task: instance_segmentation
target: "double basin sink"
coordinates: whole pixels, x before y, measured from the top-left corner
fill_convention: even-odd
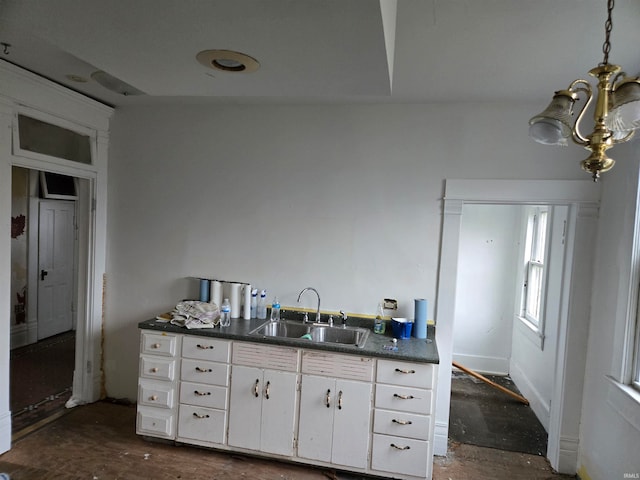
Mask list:
[[[358,327],[353,327],[333,326],[328,324],[318,323],[306,323],[284,319],[277,321],[268,321],[250,332],[249,335],[282,338],[304,342],[330,343],[355,346],[363,349],[369,334],[369,329]]]

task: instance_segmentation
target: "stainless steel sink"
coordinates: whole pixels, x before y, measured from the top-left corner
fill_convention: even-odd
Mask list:
[[[250,332],[249,335],[268,337],[274,337],[298,340],[302,342],[333,343],[345,345],[352,345],[363,349],[369,334],[369,330],[365,328],[353,327],[331,326],[325,324],[309,323],[304,323],[288,320],[281,320],[279,321],[268,321]]]

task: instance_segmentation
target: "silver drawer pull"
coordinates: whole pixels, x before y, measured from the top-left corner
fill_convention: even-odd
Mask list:
[[[411,425],[412,423],[412,421],[408,420],[402,420],[392,419],[392,422],[401,425]]]
[[[212,369],[207,369],[199,367],[195,367],[195,369],[197,372],[204,373],[208,373],[212,372]]]
[[[417,372],[414,370],[405,370],[397,368],[396,367],[395,371],[404,374],[414,374]]]
[[[157,395],[151,395],[149,398],[150,401],[156,401],[158,399]]]
[[[160,370],[156,367],[154,367],[150,369],[150,372],[152,373],[156,373]]]
[[[396,398],[403,399],[413,399],[416,398],[412,395],[406,395],[398,394],[394,394],[395,399]]]
[[[197,348],[200,349],[214,349],[214,346],[211,345],[209,346],[198,344],[197,343]]]
[[[331,391],[332,390],[328,389],[325,396],[325,404],[327,408],[330,408],[331,404]]]
[[[156,343],[151,345],[151,348],[155,349],[159,349],[161,346],[161,344],[160,343]]]
[[[200,392],[196,390],[194,392],[195,395],[200,396],[204,396],[211,395],[211,392]]]
[[[201,415],[195,412],[194,411],[193,416],[199,419],[202,419],[209,418],[211,417],[207,414]]]
[[[393,443],[391,443],[390,446],[396,449],[401,450],[409,450],[410,448],[411,447],[407,445],[405,446],[400,446],[396,445]]]

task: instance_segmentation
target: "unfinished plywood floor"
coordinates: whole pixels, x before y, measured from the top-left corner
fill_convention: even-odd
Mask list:
[[[107,402],[99,402],[94,404],[75,408],[59,418],[37,430],[14,441],[12,450],[0,456],[0,472],[7,472],[13,480],[40,480],[45,479],[68,480],[135,480],[139,479],[168,480],[234,480],[239,479],[272,480],[320,480],[324,479],[353,480],[362,477],[320,468],[315,468],[189,447],[181,447],[146,441],[135,434],[135,407]],[[447,457],[438,457],[434,465],[433,480],[557,480],[573,478],[554,474],[543,457],[453,443]]]

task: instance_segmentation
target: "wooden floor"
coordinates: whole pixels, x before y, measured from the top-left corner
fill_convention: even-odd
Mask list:
[[[135,434],[135,407],[107,402],[74,408],[50,423],[17,436],[10,451],[0,456],[0,471],[9,474],[12,480],[112,480],[116,479],[191,480],[234,480],[239,479],[272,480],[355,480],[363,477],[325,469],[308,467],[250,457],[183,446],[182,447],[146,441]],[[433,480],[556,480],[574,478],[554,474],[543,457],[453,443],[447,457],[436,457]]]

